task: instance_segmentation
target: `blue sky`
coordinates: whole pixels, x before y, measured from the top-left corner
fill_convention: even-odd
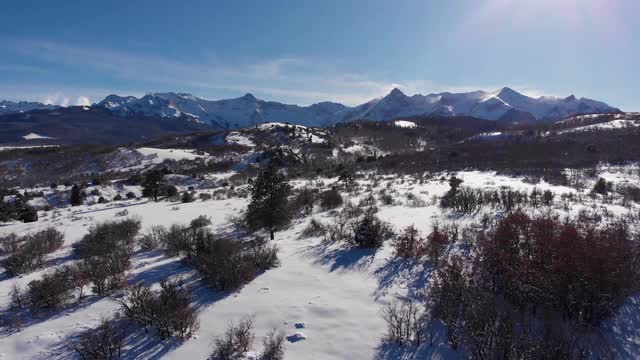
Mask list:
[[[98,2],[41,0],[37,1],[6,1],[0,16],[0,99],[46,101],[61,104],[77,104],[98,101],[109,93],[140,95],[149,92],[175,91],[188,92],[207,99],[237,97],[249,92],[263,99],[302,104],[328,100],[354,105],[384,95],[395,86],[409,94],[483,89],[492,91],[507,85],[530,95],[581,96],[598,99],[628,111],[640,111],[640,25],[634,18],[640,11],[640,2],[635,0],[477,0],[427,1],[423,0],[315,1],[262,0],[250,1],[181,1],[147,0]]]

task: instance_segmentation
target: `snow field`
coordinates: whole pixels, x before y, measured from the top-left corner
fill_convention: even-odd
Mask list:
[[[173,341],[161,342],[152,337],[137,336],[127,340],[124,354],[131,358],[204,359],[210,355],[214,337],[222,334],[232,320],[237,323],[244,314],[255,315],[255,349],[259,354],[263,337],[273,328],[281,329],[286,336],[285,355],[287,359],[340,359],[405,358],[406,353],[393,357],[378,347],[386,326],[379,314],[383,306],[393,300],[416,296],[418,291],[427,286],[430,272],[419,264],[394,259],[390,241],[377,251],[358,249],[339,243],[326,244],[321,238],[302,238],[300,234],[311,218],[296,219],[292,227],[276,234],[275,242],[279,248],[280,266],[265,272],[236,292],[222,293],[210,289],[200,281],[197,273],[176,258],[170,258],[157,251],[136,252],[132,258],[131,281],[157,285],[163,279],[182,276],[194,287],[193,302],[199,309],[200,328],[194,337],[181,344]],[[129,215],[142,219],[143,233],[155,225],[183,224],[200,215],[210,216],[214,230],[228,230],[227,216],[239,214],[247,205],[247,199],[232,198],[223,200],[198,201],[187,204],[138,200],[60,208],[41,216],[40,222],[26,224],[14,223],[0,228],[0,236],[13,232],[21,235],[53,225],[65,234],[65,245],[49,256],[52,267],[14,278],[0,274],[0,306],[6,307],[10,301],[8,294],[14,282],[23,287],[54,267],[73,260],[71,245],[83,237],[91,225],[103,221],[123,218],[116,214],[126,209]],[[60,359],[70,355],[64,343],[80,331],[97,326],[101,317],[111,315],[120,308],[112,298],[90,297],[79,305],[34,321],[27,321],[19,332],[0,334],[0,354],[6,359]],[[436,221],[443,223],[455,221],[462,226],[476,221],[483,213],[459,217],[442,211],[431,199],[445,193],[450,186],[438,175],[420,184],[411,176],[383,176],[372,190],[376,196],[382,188],[393,194],[398,203],[389,207],[378,203],[378,217],[390,223],[397,232],[413,224],[426,236]],[[604,327],[619,349],[630,355],[640,353],[640,304],[637,297],[632,297]],[[518,179],[487,172],[468,171],[455,174],[464,181],[463,186],[485,189],[509,188],[529,192],[534,188],[553,191],[558,196],[563,193],[587,193],[589,189],[581,191],[542,182],[533,186]],[[638,178],[631,168],[612,168],[603,169],[602,176],[611,181],[638,183]],[[462,355],[437,342],[429,353],[429,357],[458,358]],[[408,191],[428,203],[423,207],[408,207],[406,197]],[[342,193],[344,198],[356,204],[370,192],[364,190],[356,194]],[[579,210],[592,208],[595,203],[575,204],[565,213],[576,215]],[[331,222],[331,212],[316,212],[311,216],[325,223]],[[297,180],[291,182],[294,187],[313,186],[316,182]],[[599,204],[619,214],[625,211],[620,205]],[[375,182],[366,178],[357,180],[361,188],[373,186]],[[327,187],[336,182],[336,178],[321,180]],[[459,251],[454,245],[449,252]],[[110,190],[100,190],[111,196]]]

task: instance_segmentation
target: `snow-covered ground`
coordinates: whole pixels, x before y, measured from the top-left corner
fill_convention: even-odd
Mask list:
[[[250,147],[254,147],[255,143],[246,135],[238,132],[230,132],[226,137],[226,139],[227,143],[231,144],[235,144]]]
[[[0,151],[4,151],[18,149],[40,148],[53,147],[57,147],[60,145],[33,145],[31,146],[0,146]]]
[[[136,151],[145,156],[152,157],[158,164],[166,160],[173,160],[177,161],[182,160],[192,160],[204,157],[204,156],[195,154],[194,150],[182,149],[163,149],[146,147],[136,148]]]
[[[130,282],[142,281],[155,285],[162,279],[177,277],[191,279],[195,289],[192,301],[199,310],[200,327],[195,336],[183,343],[159,340],[143,334],[127,341],[124,356],[130,358],[205,359],[211,354],[213,337],[222,334],[231,320],[237,322],[244,314],[255,315],[256,349],[261,350],[262,337],[273,328],[281,329],[291,339],[286,342],[286,359],[393,359],[378,347],[386,326],[379,314],[384,305],[394,300],[410,297],[426,286],[430,272],[418,265],[394,261],[390,241],[377,251],[352,248],[345,244],[324,242],[320,237],[302,238],[301,232],[311,217],[295,220],[292,228],[275,234],[281,266],[267,271],[236,292],[224,293],[213,291],[200,282],[196,273],[177,258],[168,257],[157,251],[134,253]],[[64,247],[48,257],[53,267],[73,260],[71,246],[83,236],[91,225],[102,221],[123,218],[118,213],[127,210],[128,216],[141,218],[144,233],[154,225],[183,224],[202,214],[211,217],[213,230],[229,229],[228,217],[238,215],[247,205],[246,198],[231,198],[222,200],[197,201],[189,204],[132,200],[74,207],[63,207],[40,214],[40,221],[28,224],[16,223],[0,227],[0,235],[11,233],[26,234],[52,225],[65,233]],[[92,297],[78,306],[24,324],[19,332],[0,333],[0,359],[61,359],[70,356],[65,344],[71,336],[98,324],[101,316],[109,316],[118,310],[117,302],[109,298]],[[477,221],[481,214],[460,217],[442,210],[433,199],[443,195],[449,187],[443,173],[422,182],[413,177],[382,176],[375,181],[368,179],[357,180],[362,188],[373,186],[374,194],[385,188],[393,193],[398,202],[390,206],[379,204],[378,216],[391,224],[398,231],[412,224],[424,233],[430,231],[434,222],[445,223],[455,221],[461,224]],[[605,324],[605,332],[615,335],[615,347],[630,356],[640,353],[640,300],[631,297],[618,314]],[[586,194],[588,190],[579,190],[545,183],[529,184],[521,179],[498,175],[492,172],[471,171],[456,173],[465,186],[487,189],[511,188],[528,191],[534,189],[551,190],[557,194]],[[10,303],[9,292],[14,282],[24,287],[29,281],[39,278],[47,269],[14,278],[0,273],[0,307],[5,307]],[[627,168],[603,168],[608,181],[638,181],[637,174]],[[456,359],[462,355],[437,342],[424,358]],[[566,212],[560,205],[555,211],[575,214],[581,209],[595,207],[595,202],[573,205]],[[422,207],[407,206],[407,192],[425,201]],[[355,203],[370,193],[365,191],[355,194],[342,193],[346,198]],[[316,210],[312,217],[325,222],[330,221],[331,213]],[[291,183],[296,187],[314,185],[316,181],[296,180]],[[618,205],[601,204],[613,212],[622,213],[626,210]],[[326,189],[338,180],[321,179]],[[170,158],[195,154],[169,152]],[[102,191],[111,195],[115,194],[107,185]]]
[[[28,140],[49,139],[55,139],[52,137],[41,135],[34,133],[30,133],[28,134],[23,136],[23,139]]]
[[[398,120],[394,122],[395,126],[396,126],[404,128],[415,128],[416,126],[417,125],[413,122],[404,120]]]
[[[640,127],[640,121],[624,119],[618,119],[607,122],[583,126],[565,130],[557,132],[561,134],[563,133],[580,132],[588,131],[605,130],[609,130]]]

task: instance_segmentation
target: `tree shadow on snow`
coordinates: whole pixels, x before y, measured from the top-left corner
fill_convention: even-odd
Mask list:
[[[27,307],[21,309],[9,310],[4,311],[0,316],[2,326],[0,329],[0,334],[7,335],[20,331],[25,328],[62,317],[84,309],[105,298],[94,294],[86,297],[79,303],[73,303],[63,309],[33,311]]]
[[[429,336],[424,333],[422,342],[419,346],[411,345],[402,345],[395,343],[381,342],[375,349],[374,360],[411,360],[434,359],[445,360],[464,359],[469,358],[460,350],[454,350],[448,345],[447,332],[446,328],[440,323],[433,323]]]
[[[640,293],[627,299],[611,318],[604,323],[602,328],[606,329],[604,333],[608,341],[607,341],[615,357],[620,358],[635,358],[640,352],[640,342],[636,339],[640,338]]]
[[[208,286],[206,282],[197,271],[180,260],[176,258],[174,261],[170,261],[154,266],[148,268],[132,275],[129,280],[132,285],[141,282],[148,286],[159,283],[163,280],[176,279],[181,279],[185,285],[189,287],[192,293],[191,300],[192,305],[197,309],[207,306],[228,296],[231,293],[225,292],[217,291]]]
[[[374,360],[416,360],[429,359],[444,360],[465,359],[466,357],[457,352],[454,352],[442,346],[430,346],[427,344],[423,344],[417,347],[415,346],[391,344],[381,344],[375,349]]]
[[[317,245],[309,247],[306,251],[307,255],[314,259],[314,263],[320,264],[324,266],[328,266],[331,272],[338,270],[360,270],[368,268],[373,261],[376,251],[375,249],[366,249],[337,245],[324,242]]]
[[[117,326],[126,334],[123,341],[122,354],[122,359],[159,359],[180,346],[183,343],[175,339],[162,340],[153,329],[147,332],[142,328],[124,319],[117,320]],[[69,346],[80,339],[85,330],[72,333],[53,346],[48,353],[35,358],[45,360],[54,359],[59,360],[78,359],[78,354]]]
[[[169,261],[150,267],[132,275],[128,281],[132,284],[142,282],[147,286],[156,284],[163,280],[180,278],[191,290],[191,305],[198,311],[234,293],[216,291],[209,287],[204,279],[195,270],[178,259],[174,261]],[[183,344],[180,340],[174,339],[162,340],[152,328],[148,333],[141,327],[122,318],[121,323],[126,332],[122,353],[122,358],[129,359],[160,359]],[[46,359],[77,359],[77,354],[68,347],[69,343],[79,338],[82,332],[77,332],[69,336],[53,347],[53,354],[47,354]],[[145,254],[141,252],[136,256],[143,257],[155,257],[160,253],[152,252]]]
[[[420,298],[429,285],[429,281],[434,271],[434,267],[430,265],[413,261],[409,259],[397,258],[393,258],[383,266],[379,268],[374,272],[379,284],[378,289],[373,293],[376,300],[387,295],[395,287],[407,288],[407,296],[411,298]]]

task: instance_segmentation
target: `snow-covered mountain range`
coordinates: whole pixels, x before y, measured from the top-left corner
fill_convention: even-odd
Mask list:
[[[620,110],[598,101],[570,96],[566,98],[547,97],[531,98],[509,88],[504,88],[495,92],[478,91],[465,93],[444,93],[408,96],[398,89],[392,90],[387,96],[373,100],[355,107],[348,107],[339,103],[324,102],[305,107],[260,100],[249,94],[233,99],[212,101],[199,98],[189,94],[165,93],[152,93],[140,98],[110,95],[98,104],[121,114],[134,113],[165,116],[190,116],[200,121],[225,128],[240,128],[264,122],[287,122],[309,126],[324,126],[336,123],[363,119],[377,121],[413,116],[470,116],[487,120],[528,121],[537,120],[554,121],[578,114],[619,112]]]
[[[463,93],[444,93],[408,96],[398,89],[394,89],[385,97],[374,99],[359,106],[351,107],[331,102],[323,102],[307,106],[290,105],[277,102],[260,100],[250,94],[237,98],[221,100],[207,100],[183,93],[151,93],[141,97],[110,95],[93,106],[108,109],[119,117],[138,116],[190,119],[217,128],[235,129],[266,122],[285,122],[308,126],[323,126],[356,120],[366,120],[377,121],[416,116],[469,116],[487,120],[516,122],[529,121],[557,121],[573,115],[596,113],[614,113],[620,110],[598,101],[572,96],[561,98],[544,96],[536,98],[527,96],[507,87],[495,92],[478,91]],[[51,109],[55,106],[36,103],[14,102],[0,102],[0,115],[37,109]]]
[[[339,114],[344,112],[350,108],[340,104],[328,102],[324,102],[305,107],[260,100],[249,94],[233,99],[213,101],[198,98],[190,94],[176,93],[151,93],[139,99],[134,97],[122,97],[115,95],[110,95],[98,104],[122,115],[133,113],[141,113],[147,115],[159,115],[165,117],[172,117],[187,116],[217,127],[228,128],[240,128],[264,122],[285,122],[313,126],[323,126],[334,122]]]
[[[474,117],[489,120],[541,120],[550,121],[563,119],[569,116],[578,114],[619,112],[620,110],[601,102],[583,98],[579,99],[572,95],[566,98],[546,97],[532,98],[506,87],[498,91],[493,92],[477,91],[465,93],[440,93],[436,94],[407,96],[396,88],[383,98],[373,100],[349,110],[345,118],[350,120],[355,119],[382,120],[407,116],[453,116],[457,115]]]
[[[55,105],[49,105],[38,102],[27,102],[25,101],[15,102],[3,100],[0,100],[0,115],[25,112],[38,109],[42,109],[51,110],[59,107]]]

